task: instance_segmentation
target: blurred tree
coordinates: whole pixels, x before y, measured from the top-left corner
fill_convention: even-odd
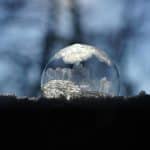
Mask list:
[[[128,54],[127,50],[130,45],[130,41],[138,38],[141,34],[138,27],[142,27],[146,19],[145,16],[145,8],[147,5],[146,1],[138,0],[116,0],[116,3],[112,0],[107,1],[103,0],[94,0],[92,1],[84,0],[15,0],[0,0],[0,29],[1,33],[0,42],[1,43],[0,48],[0,67],[1,77],[0,84],[4,86],[0,87],[1,92],[12,91],[17,93],[15,94],[33,96],[40,94],[40,76],[49,58],[49,55],[53,55],[59,49],[73,43],[85,43],[93,45],[108,51],[119,66],[121,72],[123,88],[122,89],[122,94],[127,95],[132,95],[134,88],[132,82],[129,82],[125,74],[124,64],[125,58]],[[5,84],[7,80],[8,84]]]

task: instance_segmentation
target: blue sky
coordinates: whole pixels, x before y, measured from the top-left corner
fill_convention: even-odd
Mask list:
[[[1,32],[0,41],[0,85],[1,83],[0,92],[3,93],[15,93],[18,95],[28,95],[29,91],[33,84],[38,81],[41,75],[38,68],[41,60],[41,53],[43,49],[42,45],[41,45],[44,35],[48,28],[52,28],[55,26],[57,33],[61,36],[69,38],[74,34],[71,19],[68,6],[71,6],[71,0],[58,0],[59,6],[59,11],[56,12],[58,16],[55,23],[53,23],[50,15],[55,12],[49,12],[49,8],[51,5],[48,0],[26,0],[24,7],[15,11],[7,8],[5,2],[12,3],[16,1],[5,0],[1,0],[0,5],[0,34]],[[125,46],[122,47],[122,51],[125,51],[125,54],[123,63],[118,64],[120,71],[122,80],[127,80],[134,85],[134,94],[137,94],[139,91],[144,90],[148,93],[150,93],[150,82],[149,78],[150,70],[150,61],[149,57],[150,51],[149,49],[150,45],[149,38],[150,40],[150,17],[149,13],[150,7],[150,1],[134,0],[131,4],[130,8],[126,7],[126,0],[78,0],[80,8],[82,30],[85,34],[94,33],[106,34],[106,32],[110,32],[113,35],[123,28],[125,24],[124,14],[129,11],[129,22],[136,21],[137,25],[133,23],[134,28],[136,29],[134,35],[127,39]],[[106,50],[114,60],[116,59],[114,51],[111,47],[100,38],[89,39],[85,42]],[[15,62],[11,54],[15,55],[17,60],[19,56],[23,58],[22,62],[29,66],[27,70]],[[60,48],[64,48],[62,44],[58,43],[49,51],[56,51]]]

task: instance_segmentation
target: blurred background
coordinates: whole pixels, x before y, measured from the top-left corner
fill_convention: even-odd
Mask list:
[[[150,94],[150,81],[149,77],[150,71],[150,57],[149,59],[150,52],[149,48],[150,48],[150,0],[70,0],[0,0],[0,93],[6,93],[15,94],[19,96],[36,96],[40,94],[40,86],[41,74],[50,56],[54,54],[58,50],[70,44],[79,42],[93,45],[106,51],[109,55],[117,64],[120,71],[121,79],[121,90],[120,95],[134,95],[143,90]]]

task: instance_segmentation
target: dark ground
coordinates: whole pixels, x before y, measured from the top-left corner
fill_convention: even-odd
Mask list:
[[[69,146],[69,144],[73,144],[70,148],[78,144],[85,144],[85,146],[92,146],[98,145],[101,149],[104,145],[105,149],[109,147],[113,148],[126,149],[131,147],[135,148],[144,147],[148,146],[149,141],[150,129],[150,96],[143,93],[139,95],[134,97],[123,97],[105,98],[101,97],[97,98],[87,98],[75,99],[71,101],[67,101],[63,99],[51,100],[43,98],[31,98],[23,97],[21,98],[13,96],[0,96],[0,138],[1,136],[0,145],[5,145],[5,148],[9,146],[13,147],[24,148],[31,148],[32,143],[33,148],[37,148],[41,147],[43,150],[45,147],[60,146],[61,144]]]

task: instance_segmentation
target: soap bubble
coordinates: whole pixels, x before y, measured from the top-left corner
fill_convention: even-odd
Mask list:
[[[87,45],[83,44],[74,44],[72,45],[67,47],[57,52],[54,56],[50,58],[43,72],[41,80],[41,89],[44,96],[48,98],[57,98],[61,96],[62,96],[66,97],[69,101],[69,99],[77,96],[82,96],[82,95],[90,92],[93,93],[97,93],[104,96],[106,95],[113,96],[117,96],[119,93],[119,85],[120,87],[119,79],[119,75],[117,67],[107,55],[105,52],[92,46]]]

